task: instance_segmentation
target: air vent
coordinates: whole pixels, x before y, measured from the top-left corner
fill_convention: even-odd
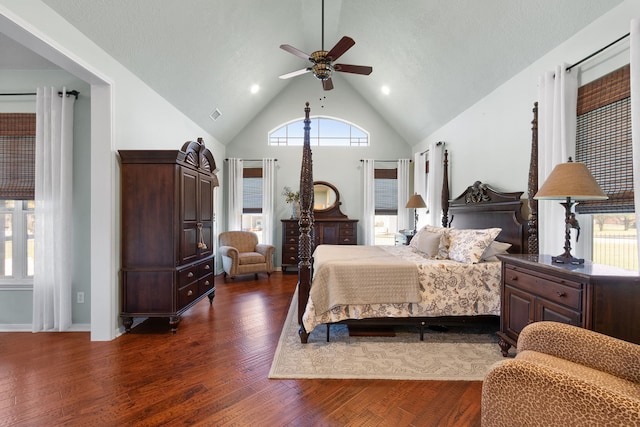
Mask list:
[[[209,116],[213,121],[217,120],[221,115],[221,113],[219,109],[217,108],[213,110],[213,111]]]

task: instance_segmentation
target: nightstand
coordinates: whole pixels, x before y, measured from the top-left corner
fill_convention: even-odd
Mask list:
[[[528,324],[538,321],[554,321],[578,326],[634,343],[640,344],[640,311],[637,306],[640,299],[640,273],[633,271],[592,263],[588,261],[581,265],[554,263],[549,255],[497,255],[502,262],[502,273],[501,288],[502,292],[499,343],[502,353],[506,356],[510,347],[516,345],[520,331]]]
[[[409,245],[410,242],[414,235],[414,231],[412,230],[399,230],[395,235],[395,245],[398,246],[405,246]]]

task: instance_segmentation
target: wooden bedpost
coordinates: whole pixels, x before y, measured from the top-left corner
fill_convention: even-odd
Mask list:
[[[449,202],[450,194],[449,190],[448,167],[448,151],[446,150],[444,151],[443,172],[443,178],[441,200],[442,209],[443,213],[442,218],[442,227],[448,227],[449,225],[448,213],[449,209]]]
[[[532,131],[532,137],[530,163],[528,182],[528,200],[530,212],[528,222],[528,247],[527,249],[529,254],[538,254],[539,250],[538,229],[538,202],[534,197],[538,190],[538,102],[535,102],[533,110]]]
[[[305,105],[304,134],[303,153],[300,180],[300,208],[299,228],[300,232],[299,241],[298,288],[298,312],[299,334],[302,343],[307,343],[309,334],[304,328],[302,318],[308,299],[311,285],[312,267],[311,261],[313,241],[313,188],[312,155],[310,147],[310,109],[308,101]]]

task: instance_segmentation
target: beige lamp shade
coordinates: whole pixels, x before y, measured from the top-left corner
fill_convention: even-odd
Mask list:
[[[608,198],[583,162],[573,162],[570,158],[568,163],[557,164],[542,186],[535,195],[533,199],[546,200],[560,200],[570,198],[576,201],[583,200],[603,200]]]
[[[408,208],[425,208],[426,204],[420,194],[414,193],[409,199],[405,207]]]

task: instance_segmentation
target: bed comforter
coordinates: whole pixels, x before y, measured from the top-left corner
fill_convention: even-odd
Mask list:
[[[475,264],[467,264],[454,261],[429,258],[410,246],[379,246],[379,254],[372,253],[367,246],[341,246],[339,252],[333,251],[340,246],[322,245],[314,251],[314,269],[310,295],[303,318],[305,331],[310,332],[319,324],[337,322],[349,319],[392,317],[402,318],[409,317],[500,315],[500,296],[501,262],[483,262]],[[349,254],[356,254],[356,258],[364,258],[366,265],[356,277],[365,278],[354,283],[353,275],[344,274],[350,263],[358,264]],[[394,290],[391,297],[386,301],[376,296],[368,303],[363,303],[362,297],[381,288],[381,283]],[[355,303],[346,302],[342,297],[353,294],[353,291],[339,291],[340,297],[336,299],[326,295],[337,294],[328,287],[355,289],[358,295]],[[406,278],[417,277],[417,288]],[[385,278],[381,280],[366,280],[372,277]],[[337,267],[343,274],[334,274]],[[381,261],[380,254],[384,254],[385,262]],[[318,300],[319,304],[314,302],[314,294]],[[366,289],[370,281],[372,289]],[[395,271],[392,276],[388,271]]]

